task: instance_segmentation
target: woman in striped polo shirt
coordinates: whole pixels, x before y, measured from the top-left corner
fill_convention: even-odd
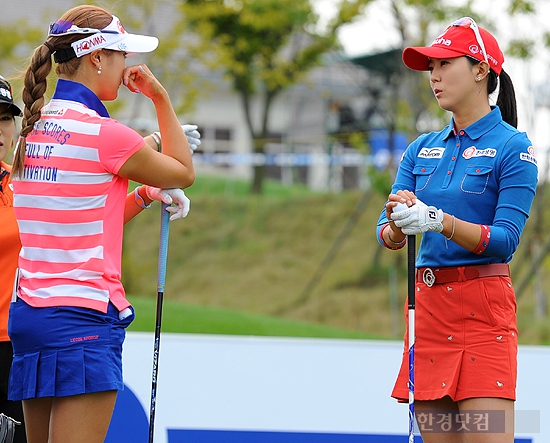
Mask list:
[[[186,188],[193,183],[195,176],[189,145],[165,90],[146,65],[126,66],[126,58],[134,54],[153,51],[158,45],[157,38],[127,33],[118,18],[103,9],[92,6],[80,6],[70,10],[51,26],[46,41],[36,49],[26,72],[22,98],[25,105],[20,139],[13,164],[14,203],[22,245],[19,261],[19,274],[9,319],[9,332],[15,350],[10,383],[10,398],[23,401],[29,443],[64,442],[100,443],[104,440],[113,410],[117,391],[123,388],[121,357],[125,329],[135,316],[120,281],[123,222],[149,205],[154,197],[168,199],[179,194],[173,189],[159,197],[152,188]],[[163,148],[161,154],[153,137],[144,137],[111,118],[102,102],[116,99],[121,85],[150,99],[156,110]],[[44,106],[46,79],[52,68],[52,55],[56,64],[57,84],[52,100]],[[138,187],[131,200],[126,198],[129,179],[151,186]],[[179,204],[173,217],[181,216],[186,209]]]

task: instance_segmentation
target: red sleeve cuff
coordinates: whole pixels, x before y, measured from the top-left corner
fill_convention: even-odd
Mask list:
[[[380,238],[383,245],[388,249],[393,250],[397,250],[401,249],[405,246],[406,242],[406,236],[400,243],[396,243],[393,247],[389,245],[385,242],[383,234],[385,229],[389,227],[389,223],[385,223],[380,230]]]

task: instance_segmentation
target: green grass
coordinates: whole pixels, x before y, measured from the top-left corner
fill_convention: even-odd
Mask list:
[[[234,197],[241,197],[250,198],[250,183],[246,181],[216,176],[200,176],[192,186],[186,190],[186,194],[190,197],[204,195],[224,195]],[[304,185],[299,184],[290,186],[286,186],[274,180],[265,180],[261,198],[272,198],[305,196],[314,194],[311,190]]]
[[[299,186],[286,188],[266,181],[266,193],[261,196],[249,196],[247,182],[199,177],[195,185],[186,191],[191,200],[191,211],[188,218],[171,224],[166,283],[166,300],[182,302],[187,305],[226,309],[269,318],[277,317],[281,320],[294,321],[379,336],[387,336],[386,316],[369,316],[373,323],[364,329],[365,309],[386,310],[379,305],[379,297],[356,285],[370,259],[368,249],[375,249],[373,222],[367,221],[369,232],[358,226],[345,244],[315,291],[302,302],[302,293],[362,194],[355,192],[338,195],[314,193]],[[143,297],[155,297],[159,232],[158,204],[146,211],[126,226],[123,260],[123,280],[127,293]],[[252,331],[243,333],[259,333],[256,325]],[[276,332],[280,335],[290,335],[294,333]],[[246,327],[252,328],[250,320]]]
[[[178,333],[199,333],[239,335],[272,336],[362,339],[379,338],[366,333],[339,329],[311,323],[295,321],[220,308],[185,304],[168,300],[163,302],[162,331]],[[128,298],[136,310],[136,318],[127,330],[134,331],[148,331],[153,332],[155,328],[156,306],[156,299],[152,298],[128,296]]]
[[[329,263],[325,263],[327,255],[347,225],[363,195],[360,191],[348,191],[338,194],[313,192],[302,186],[286,186],[267,180],[263,196],[250,196],[248,181],[199,175],[194,185],[185,192],[191,200],[191,211],[186,219],[171,223],[166,282],[164,330],[178,332],[289,336],[383,338],[402,339],[404,331],[403,307],[407,292],[406,249],[395,252],[380,248],[375,237],[375,224],[384,203],[384,196],[373,195]],[[153,331],[154,325],[159,235],[159,206],[156,202],[151,209],[143,212],[125,227],[122,277],[126,290],[136,305],[138,316],[132,329]],[[519,342],[531,344],[550,344],[550,317],[536,317],[533,284],[518,301]],[[523,238],[512,264],[512,274],[516,283],[529,263],[529,241]],[[550,287],[550,273],[546,272],[540,288]],[[316,279],[309,294],[304,290]],[[530,220],[526,232],[534,224]]]

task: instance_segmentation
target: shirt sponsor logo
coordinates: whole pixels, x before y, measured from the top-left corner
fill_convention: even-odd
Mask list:
[[[474,146],[468,148],[464,150],[463,157],[466,159],[468,159],[476,157],[495,157],[497,153],[497,150],[493,148],[488,148],[480,150],[478,149]]]
[[[533,165],[537,165],[537,161],[535,157],[535,150],[533,146],[528,147],[528,153],[520,153],[520,160],[529,162],[535,164]]]
[[[443,155],[445,151],[445,148],[441,147],[435,147],[431,148],[423,147],[418,154],[419,159],[420,158],[431,158],[438,159],[442,158]]]
[[[42,110],[41,113],[42,116],[49,115],[63,116],[65,113],[66,109],[51,109],[47,110]]]

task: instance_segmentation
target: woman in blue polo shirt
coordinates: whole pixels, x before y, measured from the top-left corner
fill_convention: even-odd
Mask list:
[[[429,82],[440,107],[452,113],[451,123],[441,131],[422,135],[408,147],[401,162],[394,184],[377,226],[377,240],[388,249],[401,249],[405,244],[407,235],[423,234],[416,262],[415,401],[416,416],[425,443],[440,442],[513,442],[513,417],[517,372],[517,339],[516,302],[508,265],[519,243],[536,190],[538,172],[533,147],[526,134],[518,131],[515,95],[511,80],[502,68],[504,57],[495,38],[466,16],[453,24],[428,47],[409,47],[403,51],[403,61],[410,69],[429,72]],[[408,344],[406,336],[403,360],[392,396],[406,403],[408,396]],[[452,421],[461,417],[462,431],[456,426],[449,432],[442,432],[441,418],[453,411]],[[503,411],[501,415],[493,416],[492,428],[484,429],[478,425],[486,418],[480,411]],[[491,106],[489,97],[500,86],[496,106]],[[400,202],[408,206],[403,210],[392,211]],[[476,411],[479,416],[477,426],[473,423]],[[469,416],[470,423],[462,423]]]

